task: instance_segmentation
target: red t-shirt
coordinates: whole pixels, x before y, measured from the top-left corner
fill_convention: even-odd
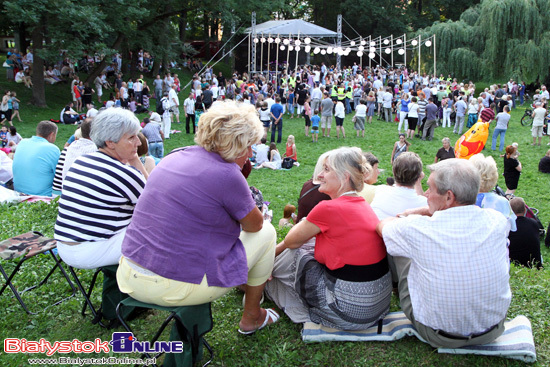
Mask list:
[[[323,201],[313,208],[307,217],[308,221],[318,226],[322,231],[316,236],[315,259],[320,263],[325,265],[333,271],[346,265],[354,265],[358,266],[376,264],[386,256],[386,249],[382,239],[374,230],[379,221],[369,204],[361,197],[343,196],[337,199]]]

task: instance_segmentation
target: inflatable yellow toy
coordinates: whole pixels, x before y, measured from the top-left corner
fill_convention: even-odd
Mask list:
[[[479,121],[475,124],[465,133],[458,139],[455,145],[455,158],[469,159],[473,155],[478,153],[482,151],[486,143],[489,133],[489,122],[485,123],[478,120]]]

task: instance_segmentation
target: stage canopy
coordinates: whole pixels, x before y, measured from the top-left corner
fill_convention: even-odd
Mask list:
[[[270,21],[256,25],[256,35],[265,36],[270,35],[274,36],[279,35],[284,36],[289,34],[295,36],[299,35],[306,37],[306,36],[318,38],[325,37],[337,37],[337,32],[334,32],[322,27],[313,24],[299,19],[292,19],[290,20],[278,20]],[[251,27],[246,30],[250,35],[253,32]]]

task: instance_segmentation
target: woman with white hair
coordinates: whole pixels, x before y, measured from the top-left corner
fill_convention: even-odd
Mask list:
[[[476,205],[482,208],[491,208],[501,213],[509,220],[511,227],[511,231],[516,231],[516,216],[511,208],[508,200],[492,191],[498,180],[498,169],[495,160],[490,156],[485,157],[483,154],[479,153],[472,156],[470,160],[479,171],[481,180],[479,192],[477,196]]]
[[[330,196],[331,200],[322,201],[313,208],[306,218],[292,228],[286,237],[277,247],[277,255],[288,249],[298,249],[315,236],[315,248],[313,252],[305,250],[298,252],[295,258],[295,288],[308,312],[311,321],[329,327],[346,330],[358,330],[367,328],[383,318],[389,310],[392,286],[385,247],[381,238],[375,231],[376,226],[379,221],[370,206],[357,192],[362,190],[365,177],[372,170],[359,148],[342,147],[328,152],[322,158],[323,169],[316,178],[320,183],[319,191]]]
[[[205,304],[221,297],[237,286],[246,284],[246,297],[243,314],[239,324],[239,333],[250,334],[278,320],[278,315],[274,310],[260,308],[260,302],[266,282],[273,268],[276,234],[272,224],[263,221],[263,216],[253,199],[241,170],[252,153],[251,146],[259,141],[265,132],[253,106],[248,106],[232,102],[216,102],[207,112],[201,115],[195,140],[198,145],[175,152],[165,157],[154,170],[136,208],[122,247],[123,256],[117,274],[117,279],[121,291],[140,301],[165,306],[179,306]]]
[[[135,206],[145,185],[148,175],[137,154],[137,148],[141,144],[137,135],[140,127],[139,121],[131,111],[120,109],[108,109],[101,112],[95,117],[92,125],[90,137],[99,151],[81,156],[73,163],[64,180],[62,193],[59,203],[59,211],[55,227],[55,237],[59,254],[68,265],[78,268],[89,269],[118,264],[121,254],[121,245]]]

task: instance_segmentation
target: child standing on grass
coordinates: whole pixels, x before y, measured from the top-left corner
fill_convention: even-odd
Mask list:
[[[1,148],[5,148],[7,146],[8,142],[7,138],[8,132],[7,128],[6,126],[2,126],[0,130],[0,142]]]
[[[319,110],[315,110],[313,115],[311,119],[312,131],[311,129],[312,137],[312,142],[314,143],[318,142],[319,126],[320,121],[320,117],[318,116],[319,112]]]
[[[290,88],[287,100],[288,106],[288,114],[291,114],[291,118],[294,118],[294,99],[295,101],[294,89],[292,88]]]
[[[19,107],[20,99],[19,101],[16,97],[16,92],[11,92],[12,108],[13,108],[12,121],[16,117],[18,118],[19,122],[22,122],[19,112]]]

